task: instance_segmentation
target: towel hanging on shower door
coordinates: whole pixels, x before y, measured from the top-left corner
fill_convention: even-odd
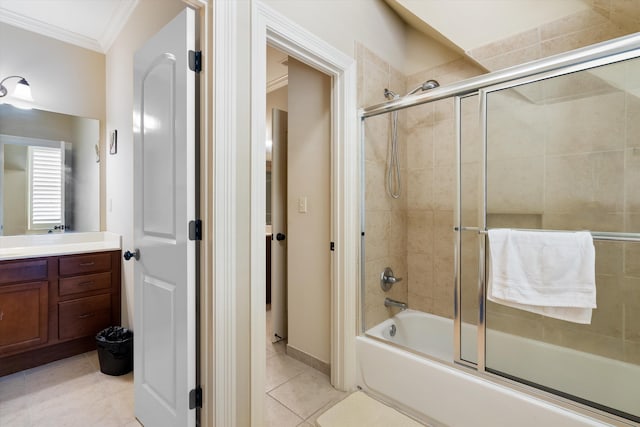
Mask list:
[[[525,231],[506,229],[492,229],[488,231],[489,241],[488,299],[497,303],[559,319],[584,324],[590,324],[592,311],[596,306],[595,266],[595,250],[590,232],[561,232]]]

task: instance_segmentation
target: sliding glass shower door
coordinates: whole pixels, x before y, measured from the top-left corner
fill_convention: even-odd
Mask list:
[[[636,421],[640,420],[640,259],[640,60],[632,59],[575,72],[547,74],[481,90],[480,95],[483,107],[485,148],[476,161],[484,164],[484,193],[477,205],[481,212],[479,221],[462,223],[483,229],[504,228],[552,231],[563,230],[587,230],[593,232],[596,255],[597,307],[589,325],[554,319],[487,301],[485,315],[485,370]],[[464,184],[477,176],[475,163],[465,159],[462,149],[462,213],[466,212],[464,197],[475,194]],[[462,249],[472,244],[463,237]],[[488,253],[488,241],[479,244]]]

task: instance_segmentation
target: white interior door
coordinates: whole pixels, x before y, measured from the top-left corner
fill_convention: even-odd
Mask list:
[[[286,243],[287,223],[287,151],[288,113],[274,108],[272,114],[272,170],[271,174],[272,196],[272,218],[271,279],[271,300],[272,332],[271,337],[273,343],[287,337],[287,247]]]
[[[146,427],[195,426],[195,409],[189,409],[189,393],[195,386],[195,242],[189,240],[188,223],[195,218],[195,74],[188,67],[189,50],[195,49],[195,15],[193,10],[185,9],[137,51],[134,61],[134,243],[139,252],[139,258],[134,265],[135,288],[134,323],[135,330],[134,351],[135,415]]]

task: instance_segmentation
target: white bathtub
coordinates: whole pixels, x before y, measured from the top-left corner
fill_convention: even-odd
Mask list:
[[[550,426],[601,426],[609,424],[562,408],[513,388],[481,378],[461,368],[437,362],[380,341],[384,340],[448,362],[453,361],[453,324],[452,320],[412,310],[406,310],[367,331],[367,336],[357,337],[358,369],[358,386],[426,421],[451,426],[531,427]],[[640,407],[640,367],[602,357],[507,334],[488,330],[487,366],[499,366],[503,372],[514,373],[531,381],[577,395],[584,394],[584,390],[590,390],[589,400],[637,414]],[[475,334],[475,326],[464,325],[463,334]],[[526,371],[516,361],[526,357]],[[392,323],[397,327],[395,336],[389,336]]]

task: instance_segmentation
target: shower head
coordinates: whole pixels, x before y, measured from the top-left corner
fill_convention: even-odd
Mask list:
[[[408,95],[412,95],[419,91],[425,91],[433,89],[437,87],[439,87],[439,83],[435,80],[430,79],[424,82],[418,86],[408,93],[406,94]]]
[[[400,95],[386,88],[384,90],[384,95],[388,100],[392,100],[396,99],[400,97]]]

